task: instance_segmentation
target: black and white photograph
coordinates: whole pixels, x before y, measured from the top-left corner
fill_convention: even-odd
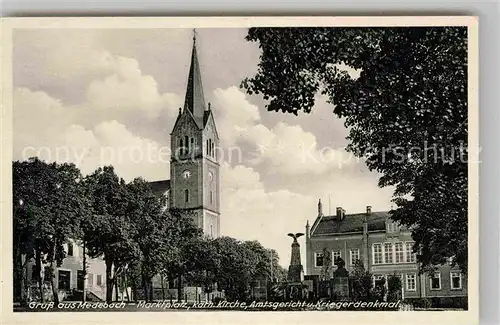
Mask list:
[[[424,17],[374,18],[350,18],[325,24],[326,18],[285,18],[283,25],[233,18],[226,25],[223,18],[158,19],[166,24],[135,24],[125,18],[88,18],[98,24],[72,23],[72,17],[27,24],[12,22],[3,80],[5,92],[2,120],[3,165],[7,193],[2,194],[2,212],[3,244],[10,247],[3,277],[13,301],[6,301],[14,316],[84,312],[107,317],[107,312],[124,312],[124,320],[135,313],[160,312],[165,323],[171,313],[216,318],[228,312],[244,318],[257,312],[271,315],[319,312],[332,323],[342,316],[386,314],[422,322],[429,313],[461,323],[477,319],[478,253],[478,178],[477,19],[466,16],[429,19]]]

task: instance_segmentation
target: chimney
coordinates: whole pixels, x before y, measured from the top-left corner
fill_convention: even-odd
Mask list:
[[[319,199],[318,204],[318,216],[322,216],[323,215],[322,206],[321,199]]]
[[[344,219],[345,214],[345,210],[341,207],[337,207],[336,210],[336,214],[337,220],[341,221],[342,220]]]
[[[370,206],[366,206],[366,213],[367,215],[371,215],[371,211],[372,207]]]

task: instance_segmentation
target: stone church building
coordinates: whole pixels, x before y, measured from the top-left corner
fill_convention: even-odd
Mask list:
[[[152,182],[153,189],[158,193],[164,193],[168,198],[169,207],[186,210],[194,211],[195,223],[207,235],[213,238],[220,236],[220,185],[219,164],[217,154],[219,147],[219,137],[210,103],[206,104],[203,91],[202,78],[196,48],[196,38],[193,38],[193,46],[184,105],[183,109],[180,109],[171,133],[171,150],[170,179]]]

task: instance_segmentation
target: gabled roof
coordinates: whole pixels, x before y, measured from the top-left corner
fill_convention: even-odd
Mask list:
[[[311,234],[311,236],[339,233],[362,232],[363,230],[363,224],[365,217],[368,225],[368,231],[385,231],[386,221],[390,217],[389,212],[372,212],[369,216],[365,213],[351,214],[346,214],[343,220],[339,221],[336,215],[330,216],[323,216]]]
[[[171,184],[170,180],[160,180],[156,181],[149,182],[149,183],[151,186],[154,193],[158,195],[163,194],[169,190],[171,186]]]
[[[205,111],[205,113],[203,121],[203,127],[207,127],[205,126],[207,125],[209,120],[212,120],[213,122],[214,131],[217,137],[217,139],[219,139],[219,135],[216,127],[215,122],[214,116],[212,111],[210,108],[210,104],[209,106],[209,110]]]

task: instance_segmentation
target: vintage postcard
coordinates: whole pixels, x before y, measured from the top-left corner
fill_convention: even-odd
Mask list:
[[[241,323],[289,324],[346,322],[378,324],[469,324],[478,323],[478,150],[478,18],[465,17],[273,17],[135,18],[15,18],[2,20],[2,246],[5,252],[2,263],[3,321],[7,324],[48,322],[228,324]]]

